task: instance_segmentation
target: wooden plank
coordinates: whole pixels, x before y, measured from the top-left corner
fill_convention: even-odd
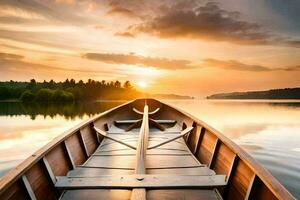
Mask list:
[[[114,189],[143,188],[199,188],[213,188],[222,186],[226,186],[225,175],[203,176],[190,176],[178,175],[174,176],[170,175],[148,175],[144,174],[140,180],[140,175],[131,175],[111,176],[107,176],[87,178],[75,178],[61,177],[57,177],[57,182],[55,186],[59,189],[88,189],[107,188]]]
[[[229,173],[227,176],[227,181],[228,183],[231,179],[233,175],[235,169],[237,165],[239,160],[239,156],[237,155],[236,154],[232,162]]]
[[[148,169],[146,170],[147,174],[166,174],[175,175],[173,174],[180,175],[189,175],[206,176],[210,176],[215,175],[215,172],[207,167],[194,167],[190,168],[177,168],[159,169]]]
[[[151,127],[154,127],[160,130],[160,131],[164,131],[167,129],[165,127],[158,123],[154,120],[150,118],[148,119],[149,121],[149,125],[150,123]]]
[[[178,189],[174,190],[170,189],[159,189],[155,190],[147,190],[147,200],[196,200],[222,200],[215,190],[207,189]]]
[[[135,149],[136,147],[137,141],[130,141],[126,142],[126,145],[122,144],[121,144],[118,142],[111,143],[109,144],[105,144],[100,146],[97,151],[102,150],[112,150],[124,148],[124,146],[127,146],[128,148]],[[180,142],[175,141],[172,143],[168,143],[164,144],[163,148],[169,148],[176,149],[176,148],[184,150],[188,150],[188,147],[184,144]],[[149,144],[149,146],[153,146],[160,142],[154,141],[153,140],[148,142]],[[180,137],[178,133],[177,137],[178,136],[177,140],[179,140],[181,136]],[[160,140],[163,141],[165,140]],[[129,147],[130,146],[132,147]]]
[[[67,176],[75,178],[76,177],[100,177],[106,175],[133,175],[134,173],[134,169],[130,170],[122,169],[113,169],[93,168],[85,168],[77,167],[77,168],[68,172]],[[173,174],[180,175],[189,175],[208,176],[215,175],[214,171],[206,167],[194,167],[192,168],[187,168],[157,169],[146,169],[146,174],[151,174],[155,175],[160,174],[166,174],[175,175]]]
[[[167,144],[173,141],[185,136],[186,134],[190,133],[190,131],[194,128],[192,127],[187,127],[187,128],[183,130],[180,134],[172,138],[166,140],[158,144],[148,147],[149,150],[152,149],[156,148],[163,145]]]
[[[253,199],[251,197],[252,195],[251,194],[254,190],[254,186],[256,178],[257,178],[256,174],[252,174],[254,175],[252,177],[246,193],[246,195],[244,199],[245,200]]]
[[[28,194],[29,195],[31,200],[36,200],[36,197],[31,187],[31,186],[28,181],[25,175],[22,175],[22,180],[24,184]]]
[[[122,168],[134,168],[135,164],[135,156],[92,156],[84,165],[84,166],[102,167],[111,168],[115,167]]]
[[[188,151],[187,147],[186,149],[166,148],[164,147],[159,147],[155,149],[152,149],[148,151],[147,152],[155,154],[156,153],[160,154],[161,153],[167,153],[172,154],[172,152],[176,153],[180,153],[180,152],[185,153],[189,152]],[[110,148],[100,149],[102,150],[95,152],[98,153],[106,153],[121,152],[125,152],[129,153],[135,151],[131,149],[126,147],[127,148],[122,147],[124,148],[116,148],[108,149]]]
[[[82,164],[86,161],[87,158],[84,151],[83,147],[81,143],[80,135],[79,134],[79,130],[77,133],[71,136],[65,140],[65,142],[67,146],[74,164],[74,166],[76,166]]]
[[[226,145],[221,142],[221,143],[218,147],[218,152],[214,160],[212,168],[217,174],[229,174],[230,169],[232,164],[233,158],[234,160],[235,153],[230,150]]]
[[[199,153],[200,148],[202,140],[206,130],[203,126],[200,131],[199,137],[197,143],[196,147],[195,148],[193,153],[194,155],[198,155]]]
[[[152,115],[156,113],[161,109],[159,108],[157,108],[153,111],[146,114],[148,115]],[[138,114],[143,115],[144,113],[140,111],[135,108],[133,108],[133,111]]]
[[[29,169],[28,170],[24,175],[25,175],[31,187],[31,188],[34,192],[36,199],[54,199],[58,197],[57,191],[55,191],[55,188],[52,181],[49,177],[47,173],[46,169],[42,161],[41,159],[41,161],[37,163]]]
[[[84,190],[69,190],[65,192],[64,193],[59,200],[126,200],[130,199],[131,191],[132,190],[126,190],[106,189],[96,189],[98,190],[92,189],[88,189]]]
[[[176,120],[161,120],[153,119],[154,121],[160,124],[171,124],[176,123]],[[132,124],[138,121],[139,120],[116,120],[115,123],[120,124]]]
[[[133,168],[127,167],[107,167],[99,166],[101,167],[93,166],[85,165],[81,165],[76,167],[79,168],[77,167],[82,168],[90,168],[105,169],[113,169],[128,170],[133,170],[136,168],[131,167]]]
[[[167,154],[169,153],[162,153],[156,152],[158,153],[147,153],[147,157],[148,155],[150,156],[154,155],[161,156],[188,156],[191,154],[187,153],[176,153],[176,152],[172,154],[173,153]],[[131,154],[129,154],[125,152],[123,153],[110,154],[108,153],[109,154],[104,153],[100,154],[98,153],[91,155],[94,156],[133,156],[137,155],[133,153]]]
[[[135,128],[137,128],[141,126],[142,122],[142,120],[138,120],[138,121],[134,123],[127,127],[125,131],[128,132]]]
[[[85,154],[87,158],[90,156],[85,142],[82,134],[81,129],[79,132],[80,140],[84,150]]]
[[[69,149],[66,143],[66,141],[63,142],[63,143],[65,150],[67,154],[67,156],[72,168],[75,169],[76,167],[73,160]]]
[[[212,189],[214,190],[217,196],[217,199],[219,200],[223,200],[223,198],[218,189],[216,188]]]
[[[146,200],[146,189],[142,188],[135,188],[132,190],[131,197],[130,199],[133,200]]]
[[[223,196],[226,197],[227,197],[227,196],[229,192],[229,187],[231,183],[231,181],[233,178],[234,171],[236,170],[237,165],[239,161],[239,159],[238,155],[235,155],[235,157],[233,159],[229,172],[226,179],[227,184],[225,188],[224,187],[224,192]]]
[[[108,135],[105,131],[101,131],[103,130],[96,128],[98,127],[94,127],[94,129],[95,129],[97,133],[108,139],[123,145],[135,150],[137,148],[129,144],[115,138],[108,136]]]
[[[196,129],[196,133],[195,133],[197,137],[196,138],[196,142],[193,150],[191,150],[194,155],[195,155],[196,152],[199,144],[199,141],[201,136],[202,128],[204,127],[197,125],[195,131]],[[200,134],[197,133],[198,131],[199,133]]]
[[[112,169],[94,168],[85,168],[77,167],[77,168],[68,172],[67,176],[75,178],[76,177],[100,177],[106,175],[133,175],[134,173],[134,169],[129,170],[119,169]]]
[[[145,178],[140,178],[140,175],[144,176],[146,172],[146,165],[145,161],[146,157],[146,152],[148,147],[149,127],[148,110],[148,106],[146,105],[145,104],[144,109],[143,118],[139,135],[136,152],[136,158],[135,163],[136,161],[135,170],[135,174],[137,174],[136,180],[139,181],[143,180]],[[131,196],[131,200],[146,200],[146,192],[145,188],[134,188],[132,191]],[[158,126],[159,125],[154,123],[154,125]]]
[[[50,166],[46,157],[44,157],[43,156],[42,161],[45,167],[48,174],[48,175],[52,181],[53,185],[56,183],[56,178]]]
[[[212,168],[212,163],[213,163],[216,156],[216,152],[218,151],[218,146],[219,148],[220,142],[218,138],[217,138],[214,146],[212,155],[210,161],[208,165],[209,168]]]

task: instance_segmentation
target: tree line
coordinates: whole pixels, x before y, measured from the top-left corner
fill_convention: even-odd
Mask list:
[[[224,93],[216,94],[206,97],[208,99],[300,99],[300,87],[296,88],[289,88],[279,89],[275,89],[264,91],[256,91],[242,92]]]
[[[126,81],[122,84],[119,80],[108,82],[104,80],[100,81],[89,79],[85,82],[81,80],[77,82],[73,79],[67,79],[62,82],[56,82],[53,80],[48,81],[38,82],[34,79],[32,79],[28,82],[12,81],[0,82],[0,100],[20,100],[23,102],[63,102],[82,101],[105,100],[133,99],[138,97],[140,93],[134,89],[130,81]]]

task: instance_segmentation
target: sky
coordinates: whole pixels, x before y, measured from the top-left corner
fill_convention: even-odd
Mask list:
[[[117,0],[0,0],[0,80],[29,80],[33,78],[39,81],[48,80],[62,81],[68,78],[73,78],[78,81],[90,79],[113,81],[117,80],[124,81],[129,80],[135,84],[138,89],[151,93],[172,93],[202,97],[216,93],[224,92],[262,90],[274,88],[300,87],[300,0],[294,0],[132,0],[128,1]],[[143,89],[138,86],[148,86]]]

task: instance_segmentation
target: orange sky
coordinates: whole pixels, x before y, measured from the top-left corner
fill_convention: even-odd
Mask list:
[[[273,88],[295,87],[300,86],[300,19],[299,15],[300,5],[299,1],[269,0],[262,1],[230,0],[223,1],[191,0],[180,1],[176,0],[134,0],[130,1],[108,0],[99,1],[83,0],[38,0],[32,1],[2,0],[0,4],[0,66],[1,80],[27,80],[34,78],[40,81],[53,79],[58,81],[70,78],[86,80],[90,78],[98,80],[130,80],[135,83],[142,82],[147,84],[145,91],[155,93],[175,93],[202,97],[213,93],[252,90],[261,90]]]

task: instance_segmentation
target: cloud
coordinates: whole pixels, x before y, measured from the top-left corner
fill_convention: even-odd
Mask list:
[[[258,72],[277,71],[281,70],[284,71],[300,71],[300,65],[291,66],[283,67],[278,67],[272,68],[260,65],[257,65],[247,64],[234,60],[220,60],[209,58],[208,59],[204,59],[202,63],[203,63],[203,67],[213,67],[220,68],[228,70],[247,71]]]
[[[131,18],[139,18],[139,16],[134,12],[129,9],[119,6],[115,6],[111,8],[106,14],[108,16],[120,15],[125,16]]]
[[[39,23],[42,21],[49,23],[63,24],[70,23],[68,24],[78,25],[87,24],[93,22],[92,18],[86,15],[81,14],[84,10],[83,8],[74,6],[70,6],[72,1],[46,1],[48,2],[33,0],[29,1],[9,0],[0,0],[0,16],[4,16],[4,18],[0,19],[2,23],[12,23],[16,19],[18,23]]]
[[[191,62],[187,60],[173,60],[165,58],[150,57],[146,57],[133,54],[117,54],[97,53],[86,53],[81,56],[84,58],[95,60],[105,63],[111,64],[115,64],[136,65],[140,65],[148,67],[154,67],[160,69],[174,70],[181,69],[188,69],[196,67],[194,66],[193,66]]]
[[[136,36],[130,32],[117,32],[113,35],[123,37],[133,38]]]
[[[300,71],[300,63],[299,65],[293,66],[289,66],[282,69],[282,70],[289,71]]]
[[[228,11],[220,8],[219,4],[214,2],[208,2],[207,4],[195,7],[184,7],[180,9],[175,6],[171,7],[161,14],[142,23],[134,25],[128,27],[128,31],[130,31],[134,34],[143,33],[150,34],[162,38],[188,38],[212,41],[224,41],[237,44],[250,45],[261,45],[272,44],[296,47],[300,47],[300,40],[293,40],[290,38],[286,38],[272,34],[265,30],[257,23],[241,20],[241,13],[239,12]]]
[[[23,72],[29,70],[38,70],[49,71],[47,70],[54,71],[61,71],[62,73],[68,71],[68,72],[81,73],[105,73],[109,74],[112,73],[112,70],[104,70],[80,69],[70,68],[55,66],[48,65],[36,63],[25,61],[25,57],[21,55],[8,53],[2,52],[0,52],[0,65],[1,73],[4,73],[4,71],[15,70],[22,70]]]
[[[20,60],[24,58],[24,56],[16,54],[6,53],[0,52],[0,60]]]

